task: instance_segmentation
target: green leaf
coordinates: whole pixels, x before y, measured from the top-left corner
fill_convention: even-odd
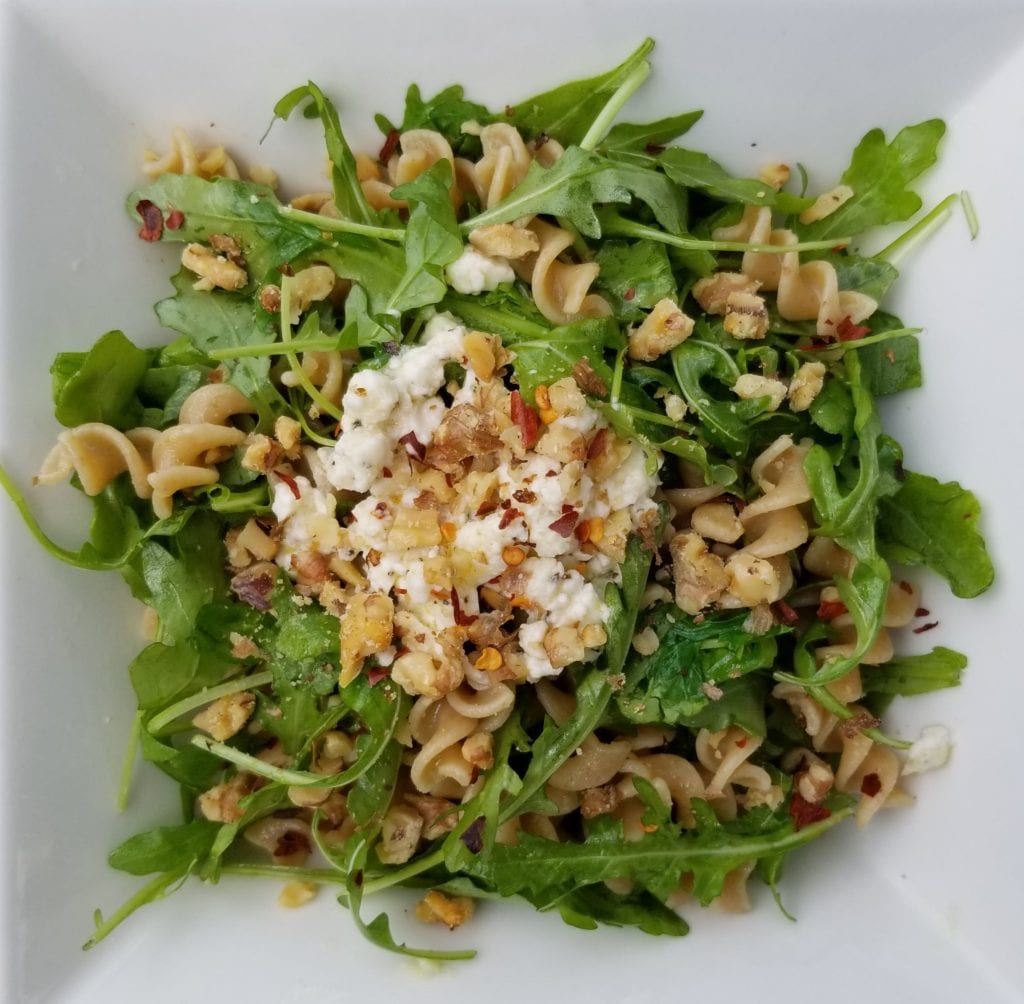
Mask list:
[[[113,330],[100,337],[88,353],[58,354],[51,369],[54,380],[55,417],[64,426],[71,427],[90,422],[105,423],[123,431],[138,424],[142,412],[135,393],[150,363],[150,353],[139,349],[119,331]]]
[[[336,108],[315,83],[311,82],[296,88],[283,97],[276,105],[274,111],[277,117],[287,119],[296,106],[308,97],[322,123],[330,163],[335,205],[342,216],[363,224],[370,224],[377,218],[374,210],[368,205],[359,182],[354,156],[344,136]]]
[[[890,561],[915,565],[926,565],[947,579],[955,595],[962,597],[975,597],[989,588],[994,578],[994,570],[983,538],[978,529],[982,509],[976,497],[956,482],[943,483],[929,476],[908,472],[897,494],[881,502],[879,525],[880,548]]]
[[[405,272],[391,292],[384,309],[388,313],[399,312],[439,302],[448,290],[443,269],[461,255],[463,244],[450,196],[451,165],[443,158],[413,181],[393,190],[393,197],[408,201],[412,207],[405,239]]]
[[[546,168],[534,161],[521,183],[504,199],[496,205],[463,223],[462,228],[467,231],[483,226],[512,221],[521,217],[545,214],[569,220],[580,233],[590,237],[600,237],[601,230],[593,205],[612,202],[629,203],[631,195],[613,165],[597,154],[575,147],[570,147],[553,165]]]
[[[516,380],[525,399],[532,403],[535,388],[541,384],[548,385],[561,378],[570,375],[578,362],[586,361],[600,378],[610,385],[612,372],[604,360],[605,351],[618,349],[623,341],[618,327],[611,318],[581,320],[552,330],[540,338],[527,338],[505,337],[502,342],[514,352],[513,368]]]
[[[414,83],[407,89],[404,113],[401,125],[396,127],[381,116],[378,121],[386,135],[393,127],[401,133],[414,129],[430,129],[441,133],[452,146],[456,155],[467,156],[479,153],[479,140],[475,137],[462,132],[462,125],[473,120],[483,126],[496,120],[485,106],[466,99],[463,86],[456,83],[443,89],[430,99],[423,99],[419,86]]]
[[[890,696],[913,696],[960,685],[962,672],[968,665],[968,658],[960,652],[940,646],[927,653],[911,656],[900,656],[879,667],[863,667],[863,680],[866,693]]]
[[[142,221],[137,206],[145,199],[153,203],[167,216],[173,210],[179,211],[184,218],[178,230],[163,229],[161,240],[165,242],[208,242],[212,234],[223,234],[233,237],[241,248],[251,283],[261,282],[281,265],[290,264],[312,249],[324,247],[326,243],[319,229],[281,216],[281,203],[269,188],[253,183],[221,178],[207,180],[191,175],[168,173],[128,196],[126,203],[130,215],[137,222]]]
[[[654,722],[672,725],[687,721],[716,703],[707,690],[743,675],[772,667],[776,656],[778,627],[766,635],[752,635],[745,628],[748,612],[708,615],[699,624],[673,604],[659,604],[644,620],[658,637],[660,646],[651,655],[642,656],[633,651],[627,660],[625,685],[614,697],[620,713],[629,721],[640,723]],[[760,716],[746,723],[762,736],[765,731],[762,711]]]
[[[842,182],[853,190],[854,196],[828,216],[818,222],[796,228],[803,239],[813,240],[861,234],[870,228],[908,219],[921,208],[922,199],[907,186],[936,161],[938,145],[945,132],[945,123],[938,119],[931,119],[903,129],[887,144],[883,130],[877,128],[868,132],[855,149],[849,166],[842,176]]]
[[[647,934],[653,935],[684,936],[689,932],[689,926],[680,916],[649,893],[643,890],[624,895],[613,892],[604,885],[588,885],[571,891],[555,902],[554,906],[567,924],[584,929],[594,929],[600,924],[617,927],[635,927]]]
[[[704,153],[673,147],[660,154],[658,160],[668,177],[683,187],[697,189],[720,201],[772,207],[784,213],[798,212],[811,204],[811,200],[803,199],[783,191],[777,191],[769,185],[757,179],[734,178],[718,163]]]
[[[915,335],[898,338],[866,346],[856,351],[860,362],[863,383],[869,392],[876,396],[890,395],[922,385],[922,373],[919,355],[919,341]],[[879,311],[865,322],[873,335],[902,328],[902,322],[895,316]]]
[[[108,857],[108,863],[115,869],[135,875],[141,875],[189,869],[195,862],[205,859],[220,827],[214,823],[196,820],[179,826],[159,827],[133,836],[113,850]]]
[[[875,258],[864,258],[851,254],[833,255],[827,259],[835,268],[839,289],[857,291],[880,302],[898,278],[900,273],[889,262]],[[893,327],[903,326],[897,323]]]
[[[644,312],[664,298],[676,299],[677,287],[665,246],[640,242],[629,243],[616,240],[604,241],[594,258],[601,270],[595,286],[611,304],[616,319],[622,322],[637,322],[643,320]]]
[[[197,291],[193,287],[194,276],[183,268],[172,279],[176,294],[158,302],[155,309],[160,323],[189,337],[197,347],[205,352],[216,349],[237,348],[273,341],[276,336],[276,322],[273,316],[260,308],[250,296],[222,291]],[[266,407],[279,398],[269,379],[270,359],[266,357],[246,357],[224,364],[229,369],[229,381],[254,404],[264,402]]]
[[[221,760],[191,745],[178,748],[151,735],[145,728],[139,734],[140,748],[144,759],[154,764],[162,771],[181,785],[185,792],[193,796],[209,789],[221,775],[223,768]]]
[[[521,129],[528,137],[545,134],[553,137],[566,146],[580,143],[608,100],[643,62],[654,46],[654,42],[647,38],[624,62],[605,74],[571,82],[516,103],[514,107],[507,109],[504,119]]]
[[[690,130],[703,115],[703,111],[697,110],[663,118],[653,122],[643,124],[621,123],[614,125],[598,148],[602,153],[634,153],[652,157],[657,151],[652,152],[647,148],[667,145]]]

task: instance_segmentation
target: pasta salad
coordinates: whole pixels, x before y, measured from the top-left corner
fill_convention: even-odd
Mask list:
[[[108,860],[147,883],[109,919],[99,915],[89,947],[188,877],[273,876],[288,907],[332,888],[367,938],[390,950],[427,958],[468,958],[472,951],[423,949],[396,942],[385,914],[364,921],[362,898],[395,885],[415,888],[419,919],[459,928],[481,900],[515,896],[580,928],[610,924],[681,936],[687,903],[746,910],[754,880],[775,895],[787,855],[850,817],[864,827],[878,811],[910,802],[904,779],[949,758],[949,732],[931,725],[914,742],[889,735],[880,719],[892,699],[957,685],[967,658],[950,648],[899,656],[899,633],[935,627],[906,566],[928,565],[962,598],[980,595],[993,579],[971,492],[904,467],[902,447],[883,431],[876,400],[920,385],[919,332],[882,308],[900,255],[936,221],[941,204],[874,256],[857,250],[864,233],[917,215],[922,201],[909,186],[934,160],[945,127],[938,119],[862,138],[837,186],[811,196],[786,164],[766,164],[750,179],[677,142],[702,116],[694,111],[639,125],[618,118],[649,72],[650,40],[614,70],[490,111],[453,85],[428,100],[412,85],[400,124],[378,116],[383,146],[371,155],[351,151],[334,104],[313,82],[288,93],[273,110],[280,120],[300,109],[324,128],[331,187],[286,198],[269,168],[242,170],[224,148],[198,149],[182,130],[142,165],[148,180],[126,203],[142,241],[181,244],[180,268],[155,313],[174,339],[149,349],[112,330],[86,352],[58,354],[51,371],[59,434],[35,481],[76,485],[95,505],[90,539],[76,552],[49,541],[5,472],[0,478],[41,544],[77,567],[119,571],[143,606],[152,640],[128,668],[138,704],[124,776],[139,755],[181,785],[185,818],[128,838]]]

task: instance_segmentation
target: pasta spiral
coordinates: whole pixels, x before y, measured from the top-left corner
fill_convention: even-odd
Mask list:
[[[748,251],[743,256],[740,272],[759,283],[760,289],[777,292],[777,304],[780,315],[787,320],[816,320],[818,337],[834,338],[839,325],[845,320],[856,324],[870,316],[877,308],[876,301],[862,293],[839,290],[836,269],[829,263],[821,260],[800,264],[798,252],[774,253]],[[785,229],[772,229],[771,208],[748,206],[738,223],[733,226],[716,228],[712,233],[715,240],[744,242],[785,246],[799,242],[795,233]]]
[[[192,175],[207,179],[221,176],[236,180],[240,178],[238,167],[222,145],[206,149],[198,149],[186,131],[179,127],[172,130],[169,148],[162,157],[151,151],[146,152],[142,168],[143,172],[152,179],[168,173]]]

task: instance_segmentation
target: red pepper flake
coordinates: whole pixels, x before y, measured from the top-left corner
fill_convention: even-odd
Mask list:
[[[554,532],[565,538],[569,538],[573,533],[579,517],[575,510],[570,510],[551,523],[548,528]]]
[[[834,619],[848,612],[846,605],[841,601],[833,601],[825,600],[820,603],[817,612],[818,619],[829,621]]]
[[[862,794],[870,798],[875,796],[880,792],[882,785],[878,773],[870,773],[865,775],[861,782],[860,789]]]
[[[789,814],[794,823],[794,828],[798,831],[810,824],[822,821],[830,817],[831,813],[829,809],[822,805],[816,805],[803,798],[797,791],[793,793],[789,808]]]
[[[790,626],[798,621],[799,617],[796,611],[787,603],[783,600],[779,600],[772,604],[772,609],[779,621]]]
[[[918,627],[912,629],[913,633],[917,634],[921,634],[930,630],[938,626],[939,622],[930,622]]]
[[[400,133],[398,129],[392,129],[387,133],[385,141],[379,152],[379,159],[382,163],[386,164],[397,150],[400,139]]]
[[[629,287],[623,294],[623,299],[627,301],[633,300],[636,294],[635,288]]]
[[[184,223],[184,214],[179,210],[173,210],[167,215],[166,224],[167,229],[175,231],[180,229]]]
[[[499,522],[499,529],[503,530],[509,526],[512,522],[521,517],[522,513],[517,508],[508,508],[503,513]]]
[[[571,505],[563,502],[561,510],[563,514],[569,513],[574,511],[574,507]]]
[[[505,116],[511,118],[516,115],[516,111],[515,107],[510,105],[506,105],[504,111]]]
[[[915,611],[914,617],[924,617],[929,616],[930,612],[927,608],[922,607],[918,607]]]
[[[738,748],[743,749],[747,746],[748,742],[747,738],[743,737],[742,739],[737,740],[735,744]]]
[[[847,341],[858,340],[871,333],[871,329],[865,326],[853,324],[849,317],[845,317],[837,327],[837,334],[840,341]]]
[[[652,156],[656,156],[662,153],[666,148],[662,145],[651,143],[647,143],[644,148],[645,152]]]
[[[849,243],[843,243],[835,246],[831,248],[831,253],[839,253],[845,250],[849,247]]]
[[[909,595],[912,595],[914,590],[912,584],[905,580],[900,580],[898,583],[900,589]]]
[[[602,455],[605,449],[608,429],[602,427],[595,435],[589,446],[587,454],[587,460],[593,460]]]
[[[422,461],[426,454],[426,447],[418,439],[414,432],[410,431],[398,439],[405,447],[408,455],[418,460]]]
[[[489,500],[483,502],[476,511],[475,515],[478,517],[484,517],[494,512],[498,509],[498,504],[493,501]]]
[[[533,492],[528,489],[517,489],[513,494],[513,498],[520,503],[528,505],[534,503],[537,497]]]
[[[539,436],[540,421],[537,412],[528,406],[523,399],[520,392],[516,390],[511,392],[511,399],[510,404],[512,420],[520,430],[524,449],[532,449],[537,443]]]
[[[367,682],[372,687],[388,676],[388,670],[384,667],[376,666],[367,671]]]
[[[385,478],[392,478],[393,474],[390,468],[386,467],[382,467],[382,476]]]
[[[295,479],[286,474],[275,472],[280,480],[287,485],[296,500],[300,500],[302,496]]]
[[[163,215],[159,207],[149,200],[140,200],[135,208],[142,220],[143,224],[138,233],[139,238],[149,242],[159,241],[162,235],[164,224]]]
[[[456,588],[452,587],[450,593],[450,597],[453,608],[455,624],[458,626],[467,626],[473,623],[478,619],[476,615],[467,615],[462,611],[460,599]]]

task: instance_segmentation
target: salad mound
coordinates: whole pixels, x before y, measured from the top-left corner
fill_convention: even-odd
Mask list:
[[[58,354],[51,373],[60,434],[36,481],[73,484],[94,500],[91,539],[75,552],[50,542],[6,473],[0,479],[38,539],[56,558],[80,567],[119,571],[144,607],[152,640],[128,668],[138,704],[120,800],[138,754],[181,785],[184,819],[127,838],[108,861],[148,883],[95,931],[86,948],[189,877],[271,876],[285,883],[280,902],[292,907],[333,886],[362,933],[385,949],[427,958],[468,958],[472,951],[413,948],[394,939],[386,915],[363,921],[362,898],[395,885],[419,889],[418,918],[458,928],[481,900],[516,896],[579,927],[631,925],[653,934],[686,934],[685,903],[746,909],[755,878],[777,892],[785,857],[850,816],[863,826],[881,809],[909,802],[903,779],[949,758],[949,731],[930,725],[915,743],[886,733],[881,718],[892,699],[957,685],[967,657],[949,648],[899,656],[900,631],[937,628],[902,566],[927,565],[963,597],[981,594],[993,580],[973,494],[905,467],[902,447],[883,431],[876,400],[921,384],[919,332],[883,309],[897,261],[938,217],[933,210],[876,255],[861,250],[865,232],[915,216],[922,201],[908,186],[934,159],[945,126],[936,120],[863,137],[838,185],[814,198],[796,190],[787,165],[763,165],[757,178],[735,177],[708,155],[676,145],[701,112],[640,124],[616,120],[649,71],[650,41],[609,73],[561,86],[494,113],[453,85],[427,101],[412,85],[400,125],[378,116],[384,142],[376,156],[351,152],[334,105],[314,83],[290,91],[274,109],[281,120],[301,106],[324,127],[332,188],[282,201],[273,171],[253,167],[248,180],[225,149],[196,150],[184,131],[143,166],[150,182],[126,201],[142,241],[182,244],[181,267],[155,314],[177,338],[152,349],[109,331],[87,352]]]

